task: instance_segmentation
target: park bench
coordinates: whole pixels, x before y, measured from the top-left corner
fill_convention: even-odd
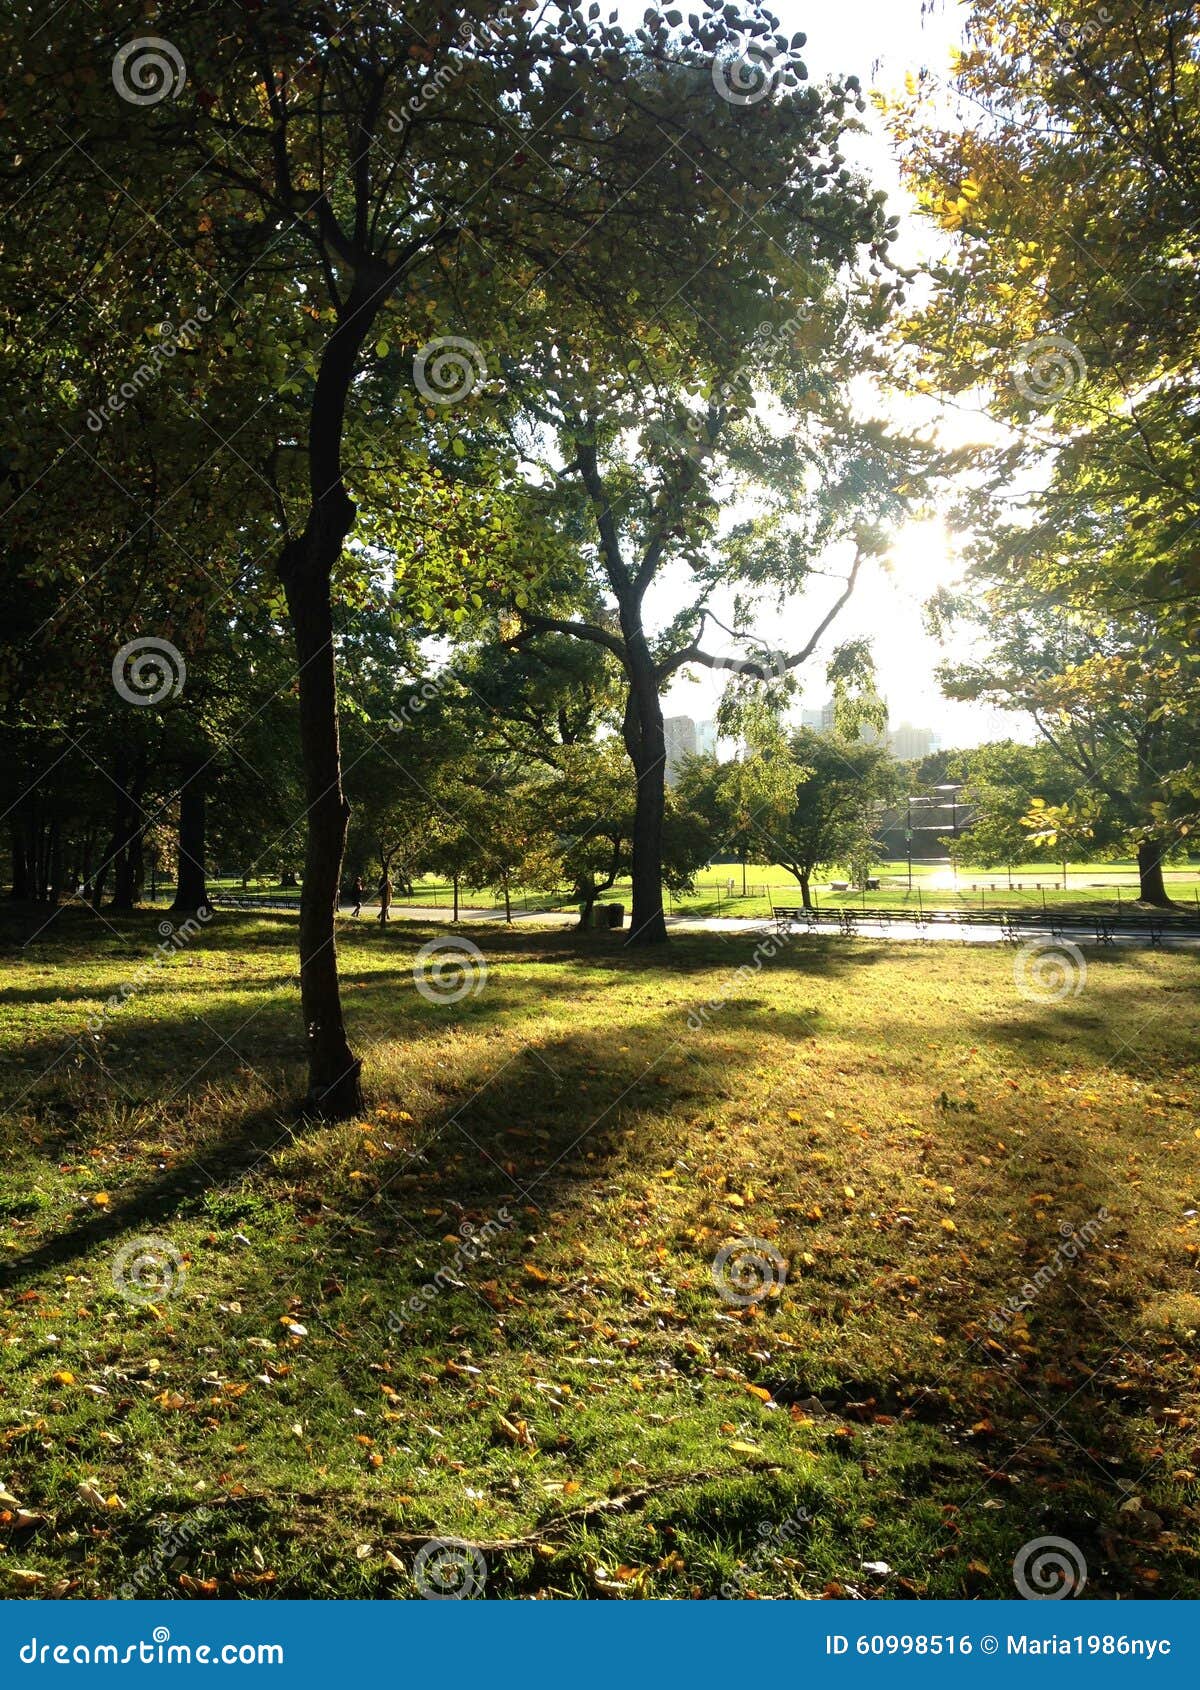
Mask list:
[[[220,893],[209,896],[212,906],[242,910],[298,910],[300,906],[300,893],[290,896],[284,893],[242,894]]]
[[[1058,940],[1072,933],[1090,934],[1097,944],[1110,945],[1123,935],[1147,937],[1153,947],[1161,946],[1165,936],[1200,937],[1200,914],[1126,910],[1096,911],[1083,908],[1054,910],[891,908],[878,908],[843,905],[810,909],[799,906],[773,906],[773,919],[782,932],[795,925],[803,925],[809,930],[836,925],[843,934],[855,935],[863,922],[887,928],[894,924],[923,930],[940,927],[985,927],[998,929],[1002,938],[1013,944],[1030,935],[1045,931]]]

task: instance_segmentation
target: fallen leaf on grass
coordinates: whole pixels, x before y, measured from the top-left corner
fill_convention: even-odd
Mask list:
[[[45,1515],[19,1507],[15,1512],[6,1508],[0,1512],[0,1524],[11,1530],[24,1530],[45,1522]]]
[[[76,1494],[88,1505],[103,1511],[114,1512],[123,1511],[125,1505],[115,1492],[107,1497],[95,1486],[89,1482],[83,1481],[78,1485]]]
[[[535,1449],[537,1445],[524,1418],[514,1423],[503,1415],[498,1415],[497,1420],[498,1429],[507,1440],[520,1447]]]
[[[218,1580],[214,1578],[202,1579],[186,1573],[181,1573],[178,1578],[178,1582],[181,1588],[194,1595],[210,1598],[215,1597],[218,1591]]]

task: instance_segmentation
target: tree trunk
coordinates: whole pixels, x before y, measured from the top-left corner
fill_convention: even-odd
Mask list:
[[[113,872],[113,892],[111,906],[114,910],[132,910],[136,905],[139,879],[141,835],[144,824],[141,811],[142,776],[137,775],[134,760],[122,749],[117,750],[113,779],[115,793],[112,837],[102,859],[94,900],[95,907],[99,908],[107,869],[111,865]]]
[[[17,811],[11,817],[10,824],[12,863],[12,874],[11,897],[16,900],[27,900],[30,896],[30,880],[26,836],[23,816]]]
[[[1137,858],[1139,877],[1139,901],[1161,907],[1170,907],[1173,903],[1166,889],[1163,871],[1163,861],[1166,847],[1161,841],[1143,841],[1137,847]]]
[[[356,275],[350,296],[339,306],[337,326],[324,347],[312,398],[308,430],[309,511],[303,532],[286,540],[277,565],[292,622],[299,672],[299,720],[307,805],[307,834],[299,936],[302,1010],[309,1066],[308,1110],[329,1119],[348,1119],[362,1112],[361,1063],[348,1044],[341,1004],[335,936],[338,901],[349,811],[342,784],[331,585],[332,573],[357,514],[343,482],[341,457],[345,412],[359,352],[393,284],[365,263]]]
[[[179,796],[179,841],[177,887],[172,908],[173,912],[193,914],[211,911],[207,893],[205,865],[206,799],[203,775],[197,770],[186,779]]]
[[[459,877],[457,873],[452,876],[453,896],[453,922],[457,924],[459,917]]]
[[[328,1119],[348,1119],[362,1111],[361,1064],[348,1045],[341,1003],[335,939],[336,913],[349,810],[342,788],[329,568],[321,567],[314,536],[309,531],[285,548],[279,568],[291,617],[298,661],[300,729],[307,805],[307,834],[299,929],[301,1003],[307,1049],[309,1084],[306,1107]]]
[[[51,823],[48,896],[51,904],[56,906],[60,903],[65,886],[66,877],[65,868],[65,844],[60,819],[56,816]]]
[[[511,910],[510,889],[507,875],[503,880],[503,890],[506,924],[511,924]]]
[[[631,860],[632,902],[630,930],[626,943],[632,947],[666,943],[668,937],[663,908],[662,885],[662,839],[665,808],[665,731],[656,675],[640,626],[626,633],[631,690],[624,721],[624,742],[634,767],[637,784]]]
[[[136,905],[136,869],[135,858],[131,842],[127,840],[117,851],[114,866],[113,896],[110,907],[115,910],[133,910]]]
[[[811,910],[812,906],[810,886],[810,876],[807,872],[798,876],[801,891],[802,907],[806,910]]]

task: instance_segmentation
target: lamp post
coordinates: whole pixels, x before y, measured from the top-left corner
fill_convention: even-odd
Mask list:
[[[912,798],[909,794],[906,798],[906,837],[908,881],[908,891],[911,895],[912,885],[912,815],[911,810]]]

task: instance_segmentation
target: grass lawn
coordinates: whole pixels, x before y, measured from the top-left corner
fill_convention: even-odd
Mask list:
[[[755,970],[754,936],[679,935],[664,956],[626,953],[610,933],[473,931],[487,968],[457,1002],[430,1001],[414,983],[413,954],[433,931],[362,924],[342,944],[348,1018],[367,1060],[370,1119],[333,1128],[299,1122],[294,918],[221,915],[183,950],[148,972],[161,914],[101,923],[70,910],[25,949],[6,917],[0,1011],[3,1158],[0,1197],[0,1595],[412,1596],[414,1556],[430,1535],[480,1543],[488,1596],[1013,1596],[1013,1558],[1032,1538],[1066,1537],[1087,1561],[1089,1596],[1200,1595],[1200,1131],[1196,960],[1176,953],[1088,954],[1084,990],[1059,1002],[1018,993],[1011,950],[794,939]],[[743,1238],[778,1278],[761,1300],[711,1272],[718,1251]],[[136,979],[129,1001],[102,1017],[103,1000]],[[1037,1273],[1027,1308],[997,1315]]]
[[[1035,908],[1071,905],[1107,910],[1138,899],[1137,866],[1132,862],[1069,864],[1065,888],[1061,863],[1028,864],[1013,870],[1011,887],[1005,871],[962,869],[955,878],[949,862],[914,862],[910,892],[906,862],[880,862],[872,871],[882,881],[878,892],[832,892],[830,882],[844,880],[844,872],[828,866],[812,879],[812,892],[819,905],[876,908]],[[687,916],[769,917],[773,904],[800,904],[799,884],[782,865],[750,865],[746,872],[747,894],[743,896],[740,864],[719,864],[698,871],[692,892],[667,898],[669,912]],[[1190,913],[1200,912],[1200,876],[1196,864],[1182,861],[1165,870],[1169,894]],[[452,887],[444,881],[425,876],[415,884],[413,899],[395,899],[398,907],[453,909]],[[574,908],[551,893],[513,891],[513,912]],[[502,909],[504,900],[492,892],[460,890],[460,911]],[[631,903],[631,883],[622,880],[600,901]],[[243,889],[239,880],[213,880],[211,891],[237,894]],[[250,882],[250,892],[279,891],[274,881]],[[366,894],[369,905],[377,902],[373,885]],[[284,895],[299,901],[298,889]],[[159,901],[170,903],[169,891]]]

